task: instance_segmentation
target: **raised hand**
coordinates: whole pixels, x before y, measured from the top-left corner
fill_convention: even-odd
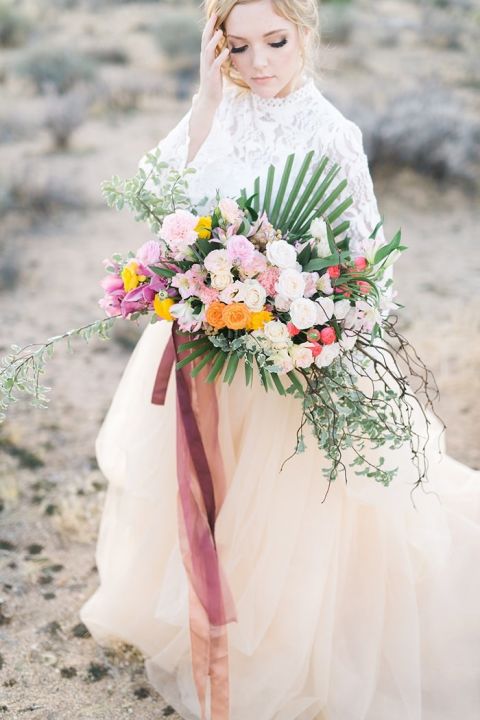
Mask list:
[[[216,55],[217,46],[224,36],[221,29],[215,30],[215,24],[218,16],[214,13],[210,17],[206,23],[202,35],[200,61],[200,85],[198,93],[198,98],[201,105],[212,109],[216,108],[222,99],[223,87],[223,80],[221,71],[221,67],[229,55],[229,48],[225,47]]]

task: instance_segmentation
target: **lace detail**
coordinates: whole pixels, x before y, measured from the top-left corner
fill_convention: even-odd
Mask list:
[[[344,116],[318,89],[312,77],[305,76],[304,84],[283,98],[264,98],[253,92],[240,90],[234,85],[225,85],[222,101],[217,108],[210,132],[194,159],[188,165],[197,171],[189,177],[189,190],[193,202],[208,211],[219,189],[224,196],[238,197],[242,188],[252,192],[255,178],[260,175],[263,188],[270,163],[279,168],[273,190],[274,194],[283,166],[289,154],[296,153],[292,176],[309,150],[315,150],[316,163],[326,154],[331,164],[336,163],[340,165],[338,181],[346,177],[348,186],[334,204],[333,209],[349,195],[353,197],[353,203],[343,216],[351,223],[349,233],[354,254],[362,253],[362,241],[368,237],[380,219],[367,157],[364,151],[362,133],[358,126]],[[163,159],[179,170],[186,166],[189,138],[190,108],[177,125],[158,145]],[[384,283],[394,275],[391,267],[384,272]],[[383,244],[385,239],[382,227],[377,234],[378,243]],[[393,289],[390,285],[389,298],[393,298]],[[207,200],[202,207],[201,202],[206,196]],[[146,161],[142,157],[139,167]]]

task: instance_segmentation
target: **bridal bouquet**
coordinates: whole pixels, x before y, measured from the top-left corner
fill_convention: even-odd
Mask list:
[[[368,443],[377,448],[388,443],[393,448],[410,441],[413,456],[418,459],[418,437],[411,426],[407,397],[418,403],[397,363],[400,358],[406,361],[410,371],[419,378],[431,405],[427,375],[416,371],[408,343],[382,313],[398,306],[392,302],[384,272],[403,252],[400,231],[386,244],[379,244],[377,236],[381,221],[363,243],[360,254],[351,252],[348,225],[341,216],[353,201],[351,197],[334,206],[347,181],[332,185],[340,166],[327,169],[327,156],[314,168],[305,188],[301,190],[314,155],[307,154],[296,177],[292,178],[293,153],[287,160],[274,198],[273,191],[276,169],[270,166],[261,208],[259,178],[249,195],[244,187],[236,200],[219,194],[206,215],[191,205],[188,195],[188,169],[181,174],[166,167],[157,152],[148,155],[149,175],[141,167],[135,177],[124,183],[117,176],[102,185],[108,204],[120,210],[125,204],[137,213],[136,220],[147,222],[156,237],[125,257],[118,254],[104,262],[107,275],[101,282],[105,295],[99,302],[108,318],[51,339],[32,353],[12,345],[12,353],[3,360],[0,375],[4,409],[12,399],[14,389],[26,391],[45,407],[46,398],[37,378],[56,341],[78,333],[87,339],[95,334],[107,339],[110,326],[119,318],[135,319],[148,314],[152,323],[162,320],[175,323],[175,331],[184,335],[176,365],[177,371],[190,364],[192,377],[205,370],[205,382],[232,382],[241,363],[247,387],[257,372],[264,390],[295,395],[303,405],[302,423],[297,434],[295,453],[305,449],[303,427],[308,422],[319,447],[332,464],[324,472],[330,481],[337,477],[345,448],[354,450],[356,471],[388,485],[397,471],[367,462],[362,451]],[[359,380],[374,366],[377,384],[369,392],[362,389]],[[147,179],[157,186],[154,193],[146,188]],[[419,467],[419,484],[426,472]]]

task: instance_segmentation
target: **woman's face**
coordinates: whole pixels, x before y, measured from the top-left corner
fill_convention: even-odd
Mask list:
[[[279,97],[286,95],[295,88],[302,69],[302,50],[299,33],[295,24],[276,13],[271,0],[256,0],[249,3],[235,5],[224,23],[225,33],[232,63],[246,84],[256,93],[264,98]]]

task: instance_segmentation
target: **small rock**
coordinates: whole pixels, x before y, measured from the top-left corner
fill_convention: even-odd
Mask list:
[[[60,673],[62,677],[67,678],[71,678],[77,675],[77,669],[72,666],[68,666],[70,667],[65,667],[61,668]]]
[[[52,576],[45,573],[44,573],[39,576],[37,580],[38,584],[42,585],[46,585],[51,583],[53,581],[53,577]]]
[[[1,711],[3,713],[8,712],[8,707],[5,705],[0,705],[0,713]]]
[[[42,631],[47,633],[51,635],[58,636],[62,631],[61,625],[56,621],[54,621],[50,622],[41,628]]]
[[[53,592],[46,592],[48,593],[43,593],[43,595],[44,599],[49,600],[54,599],[56,596],[57,595]]]
[[[174,714],[175,712],[174,708],[170,706],[166,706],[163,711],[162,715],[165,716],[169,716]]]
[[[6,687],[12,687],[17,684],[17,680],[14,678],[10,678],[6,680],[5,680],[3,684]]]
[[[49,504],[45,507],[45,511],[44,511],[46,515],[51,516],[59,513],[59,509],[58,505],[54,504]]]
[[[143,699],[149,697],[151,693],[150,692],[148,688],[141,686],[143,687],[136,688],[134,691],[134,695],[139,699]]]
[[[3,611],[2,605],[0,602],[0,626],[9,624],[11,622],[11,618],[10,616],[6,616]]]
[[[53,564],[49,566],[48,566],[44,569],[47,571],[55,572],[55,573],[59,572],[64,569],[64,565],[57,563],[58,564]]]
[[[72,631],[74,636],[79,638],[83,638],[90,637],[90,633],[88,629],[85,625],[85,624],[81,622],[74,626],[74,627]]]

